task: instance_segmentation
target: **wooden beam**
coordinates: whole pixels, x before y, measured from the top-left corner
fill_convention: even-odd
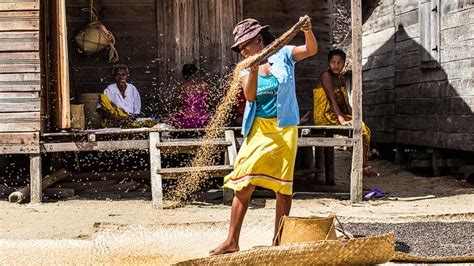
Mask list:
[[[4,52],[7,51],[39,51],[39,33],[36,31],[24,31],[26,32],[20,31],[22,32],[0,32],[0,51]]]
[[[352,138],[344,137],[337,138],[311,137],[300,137],[298,140],[298,147],[324,147],[345,146],[353,146],[353,142],[354,143]],[[240,147],[243,143],[243,138],[236,138],[236,142]]]
[[[31,190],[30,197],[30,202],[33,203],[41,203],[42,199],[42,179],[41,158],[41,154],[34,154],[30,155],[30,192]]]
[[[211,140],[207,141],[197,140],[190,141],[186,140],[181,140],[177,141],[169,141],[156,143],[158,148],[169,147],[184,147],[195,146],[197,147],[205,145],[222,146],[229,146],[233,144],[229,141],[225,140]]]
[[[335,172],[334,153],[334,147],[325,147],[324,150],[324,154],[325,160],[324,158],[325,170],[325,184],[328,185],[334,186],[335,184]]]
[[[40,123],[39,121],[37,122],[25,122],[11,123],[1,122],[0,125],[0,132],[26,132],[39,131],[40,127]]]
[[[48,187],[54,183],[65,178],[69,176],[69,173],[65,169],[61,169],[49,175],[43,179],[41,177],[41,159],[40,154],[33,154],[30,158],[30,186],[26,186],[16,191],[9,195],[9,202],[16,203],[23,203],[30,195],[30,203],[40,203],[42,199],[42,190]]]
[[[41,152],[53,152],[76,151],[94,151],[105,150],[109,151],[114,150],[130,150],[149,149],[148,140],[119,140],[115,141],[108,141],[86,142],[78,142],[56,143],[41,143]]]
[[[0,111],[1,113],[12,112],[39,112],[40,110],[40,99],[38,98],[0,98]]]
[[[150,174],[152,194],[152,205],[154,209],[163,210],[163,200],[162,181],[162,177],[159,172],[161,169],[161,158],[160,149],[156,147],[160,140],[160,132],[150,132],[149,137],[149,143],[150,165]]]
[[[233,167],[234,165],[235,160],[237,156],[237,146],[234,134],[234,131],[230,130],[226,130],[225,133],[225,140],[230,142],[232,144],[231,145],[227,147],[226,158],[226,164],[227,164]],[[234,191],[232,189],[224,188],[223,191],[223,203],[226,205],[231,205],[233,200],[234,195]]]
[[[0,3],[0,11],[9,11],[28,10],[39,10],[40,5],[38,0],[34,0],[30,1],[27,1],[5,2]]]
[[[39,31],[39,23],[40,25],[39,16],[39,11],[15,11],[11,12],[0,12],[0,28],[4,31]]]
[[[157,146],[160,150],[161,154],[166,154],[189,153],[194,153],[200,150],[198,148],[204,145],[209,145],[216,146],[222,149],[231,145],[230,141],[222,140],[210,140],[205,142],[201,140],[196,140],[192,141],[180,139],[179,140],[162,142],[158,143]]]
[[[56,106],[57,116],[57,126],[61,129],[70,128],[70,112],[69,73],[67,36],[66,21],[66,5],[65,0],[58,0],[55,5],[56,9],[56,47],[58,55],[57,58],[57,90],[57,102]]]
[[[313,137],[302,137],[298,139],[298,147],[314,147],[312,146],[321,147],[325,147],[344,146],[352,146],[353,144],[353,139],[347,137],[335,138]]]
[[[30,84],[30,82],[24,82],[28,84],[15,83],[1,82],[0,83],[0,92],[38,92],[41,90],[41,86],[39,81],[37,82],[32,82],[36,84]]]
[[[25,154],[40,153],[40,148],[39,144],[0,144],[0,154]]]
[[[352,159],[351,184],[351,202],[360,202],[362,199],[362,184],[363,174],[362,170],[363,160],[362,125],[362,7],[361,0],[351,0],[351,7],[352,29],[352,91],[352,101],[353,132],[353,137],[354,145]]]
[[[233,170],[233,165],[214,165],[212,166],[190,167],[168,168],[163,168],[159,169],[158,173],[164,175],[179,174],[183,174],[193,172],[199,172],[220,173],[227,173]]]

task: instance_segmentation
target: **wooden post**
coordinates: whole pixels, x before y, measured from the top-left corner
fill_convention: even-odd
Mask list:
[[[334,186],[335,184],[335,173],[334,152],[334,147],[324,147],[324,154],[325,160],[324,158],[325,178],[325,184],[327,185]]]
[[[57,126],[62,129],[66,128],[70,128],[70,107],[69,100],[70,102],[69,83],[69,72],[68,51],[66,19],[66,5],[65,0],[58,0],[55,5],[56,21],[56,33],[55,31],[56,38],[57,60],[57,67],[56,71],[57,75],[57,82],[56,86],[57,98],[56,108],[57,116]]]
[[[351,0],[351,7],[352,29],[352,71],[353,69],[352,78],[352,101],[353,105],[352,109],[353,123],[353,137],[354,141],[352,161],[351,184],[351,202],[360,202],[362,199],[362,184],[363,174],[362,170],[363,160],[362,125],[362,46],[362,15],[361,0]]]
[[[226,130],[225,133],[225,140],[226,140],[232,143],[232,145],[227,147],[227,156],[226,161],[228,161],[228,164],[233,166],[236,158],[237,156],[237,149],[236,142],[233,130]],[[231,205],[233,199],[234,193],[232,189],[228,189],[224,188],[223,193],[223,201],[225,205]]]
[[[34,154],[30,155],[30,203],[41,203],[42,201],[42,179],[41,158],[41,154]]]
[[[163,209],[163,201],[162,180],[162,176],[158,172],[161,168],[161,153],[157,145],[160,141],[160,132],[149,132],[149,143],[150,165],[150,175],[152,194],[152,204],[153,208],[161,210]]]
[[[405,153],[405,149],[403,145],[401,144],[396,144],[396,149],[394,163],[397,164],[401,164],[405,163],[406,157],[405,159],[406,154]]]
[[[441,176],[441,174],[439,160],[441,157],[441,151],[438,149],[434,149],[432,155],[432,163],[433,175],[436,176]]]
[[[314,184],[317,184],[318,182],[322,182],[322,180],[326,180],[325,160],[325,155],[324,157],[325,151],[325,147],[315,147],[315,164],[316,178]]]

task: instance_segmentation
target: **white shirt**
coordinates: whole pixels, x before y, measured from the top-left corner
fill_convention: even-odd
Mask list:
[[[125,91],[125,99],[122,95],[119,90],[117,84],[114,83],[109,85],[104,91],[104,94],[108,96],[111,101],[118,107],[121,108],[129,114],[139,114],[141,110],[141,101],[139,93],[135,86],[131,84],[127,83],[127,87]]]

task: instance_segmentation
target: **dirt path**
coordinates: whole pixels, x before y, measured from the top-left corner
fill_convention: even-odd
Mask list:
[[[127,262],[133,264],[152,263],[171,263],[190,258],[206,256],[208,251],[225,238],[227,231],[230,208],[221,204],[193,203],[182,208],[159,211],[152,209],[150,201],[139,200],[105,201],[75,199],[35,205],[19,205],[0,201],[0,257],[18,264],[27,264],[33,261],[40,263],[111,263]],[[429,194],[437,196],[435,198],[413,201],[401,201],[381,200],[352,204],[348,201],[324,198],[295,199],[291,215],[302,216],[336,214],[341,217],[343,222],[365,222],[394,223],[428,221],[461,222],[472,221],[474,210],[474,199],[473,188],[452,177],[429,178],[417,176],[387,162],[378,161],[373,163],[383,175],[378,179],[365,179],[364,187],[370,188],[377,187],[389,193],[393,196],[404,197],[421,196]],[[244,224],[241,240],[241,248],[246,249],[260,245],[271,245],[275,204],[274,199],[255,199],[252,203]],[[337,180],[339,186],[348,186],[347,170],[338,165]],[[343,162],[344,156],[338,159]]]

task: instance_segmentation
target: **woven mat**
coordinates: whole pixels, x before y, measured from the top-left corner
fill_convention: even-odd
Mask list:
[[[395,244],[395,237],[393,233],[385,235],[357,238],[342,242],[335,240],[318,241],[267,247],[259,247],[248,250],[227,254],[203,258],[189,260],[178,263],[177,265],[225,265],[234,264],[257,265],[337,265],[360,264],[378,264],[390,261],[399,262],[403,262],[436,263],[434,262],[445,263],[474,262],[474,256],[458,257],[447,257],[429,258],[419,257],[394,250]]]
[[[362,264],[377,264],[387,262],[394,256],[395,238],[394,233],[384,235],[352,239],[344,242],[336,240],[330,240],[309,242],[277,246],[255,248],[248,250],[233,253],[190,260],[178,263],[177,265],[225,265],[234,264],[257,265],[335,265]]]

